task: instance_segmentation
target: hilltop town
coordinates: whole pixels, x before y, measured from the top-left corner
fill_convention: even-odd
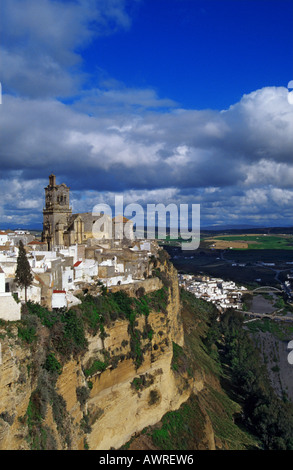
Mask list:
[[[50,175],[49,184],[45,189],[45,202],[42,238],[40,239],[28,231],[21,230],[13,231],[0,231],[0,318],[13,321],[20,319],[21,303],[25,298],[24,290],[17,286],[15,279],[20,239],[24,245],[33,276],[33,281],[27,292],[27,300],[38,303],[49,309],[60,308],[68,308],[81,302],[77,295],[87,292],[98,293],[103,286],[109,289],[119,286],[129,288],[139,287],[142,281],[146,288],[152,281],[152,265],[149,261],[158,254],[159,247],[155,240],[135,240],[128,220],[123,217],[116,217],[108,221],[108,225],[112,223],[114,237],[108,239],[109,227],[99,234],[93,231],[94,224],[102,215],[89,213],[83,214],[73,214],[69,204],[69,189],[65,184],[57,185],[55,175]]]
[[[202,274],[192,275],[178,273],[169,256],[156,240],[136,239],[129,220],[124,217],[105,218],[103,231],[98,232],[96,224],[104,215],[96,213],[73,214],[69,204],[69,189],[65,184],[57,185],[55,176],[51,175],[46,189],[42,236],[24,230],[0,231],[0,321],[1,333],[0,356],[1,373],[0,378],[0,449],[91,449],[95,450],[118,449],[128,445],[138,448],[165,448],[155,434],[170,412],[182,413],[182,419],[190,421],[183,439],[191,439],[190,448],[201,449],[230,448],[218,432],[219,416],[225,416],[220,429],[234,428],[239,448],[251,445],[255,441],[243,434],[239,442],[239,429],[233,415],[227,418],[227,405],[229,398],[222,389],[218,372],[222,368],[214,336],[222,339],[221,318],[234,347],[235,330],[242,344],[244,338],[237,313],[227,309],[242,309],[242,296],[247,290],[233,282]],[[24,247],[33,278],[26,293],[16,282],[20,256]],[[282,367],[289,378],[274,386],[282,392],[290,381],[290,371],[282,362]],[[143,430],[148,428],[153,432],[145,443]],[[177,437],[183,431],[181,427],[171,432]],[[245,358],[247,352],[248,342],[244,344]],[[209,305],[197,299],[208,301]],[[257,377],[259,369],[253,375]]]
[[[226,281],[220,278],[215,278],[203,275],[178,274],[179,281],[179,285],[193,294],[197,297],[209,302],[212,302],[218,309],[222,313],[226,308],[242,309],[242,296],[245,291],[246,293],[246,288],[243,286],[238,287],[233,281]]]

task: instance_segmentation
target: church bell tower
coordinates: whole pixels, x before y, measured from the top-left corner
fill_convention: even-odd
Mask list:
[[[49,177],[49,185],[45,189],[45,207],[43,211],[43,227],[42,240],[48,244],[48,250],[52,250],[57,245],[61,246],[64,245],[64,233],[67,229],[70,218],[72,214],[72,210],[69,205],[69,194],[70,188],[63,183],[59,185],[56,185],[56,176],[52,173]]]

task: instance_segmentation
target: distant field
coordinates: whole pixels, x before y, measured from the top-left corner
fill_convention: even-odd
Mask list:
[[[274,250],[278,249],[283,250],[293,250],[293,235],[266,235],[254,234],[250,235],[244,234],[243,235],[231,236],[219,236],[211,238],[206,238],[205,241],[208,242],[216,248],[219,249],[227,249],[231,247],[234,249],[251,249],[260,250],[264,249],[269,250]]]

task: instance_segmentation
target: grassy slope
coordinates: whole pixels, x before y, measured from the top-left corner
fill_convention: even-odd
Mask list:
[[[211,424],[215,438],[216,449],[240,450],[256,448],[258,444],[254,438],[235,424],[235,416],[241,412],[241,407],[227,395],[221,385],[222,381],[228,380],[221,366],[217,351],[213,346],[212,330],[210,321],[215,313],[214,306],[196,298],[191,294],[182,290],[181,294],[183,307],[182,312],[185,334],[185,345],[183,350],[175,345],[173,361],[173,368],[177,374],[190,375],[204,378],[205,387],[200,393],[191,395],[188,401],[181,406],[179,410],[167,413],[157,425],[143,430],[144,437],[142,449],[145,442],[151,447],[162,450],[188,450],[207,449],[207,421]],[[130,448],[139,448],[135,442],[141,442],[141,435],[129,442]]]

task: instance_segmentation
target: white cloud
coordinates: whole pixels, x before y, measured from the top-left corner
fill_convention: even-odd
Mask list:
[[[0,155],[3,175],[16,169],[27,179],[40,174],[44,177],[53,170],[60,174],[80,175],[79,187],[95,189],[101,182],[113,187],[119,182],[130,188],[144,189],[174,187],[182,188],[243,186],[247,188],[262,185],[271,185],[292,188],[293,184],[292,173],[293,169],[292,150],[293,146],[291,128],[293,117],[293,109],[288,103],[283,89],[259,90],[232,107],[224,113],[200,111],[176,111],[149,113],[140,116],[124,113],[88,117],[86,113],[54,100],[31,100],[4,95],[0,111],[0,132],[1,144]],[[266,107],[268,94],[275,105],[270,111],[271,119],[267,130],[262,121],[255,120],[261,109]],[[213,126],[215,121],[223,133],[221,137],[211,136],[209,124]],[[95,174],[97,183],[93,184]],[[266,132],[269,138],[263,138]]]
[[[246,164],[244,168],[243,168],[247,175],[245,182],[245,186],[258,185],[273,185],[284,188],[288,187],[292,187],[293,175],[293,163],[281,163],[270,160],[262,159],[256,162],[249,165]]]
[[[114,32],[119,28],[128,28],[130,24],[130,16],[126,13],[125,0],[79,0],[75,1],[29,0],[2,0],[0,9],[1,17],[1,44],[2,82],[4,90],[30,97],[61,96],[69,96],[79,91],[81,82],[86,78],[78,67],[83,61],[79,51],[97,36]]]
[[[42,210],[43,189],[47,176],[53,171],[65,182],[73,186],[73,201],[75,210],[90,210],[98,198],[108,198],[116,192],[124,193],[126,201],[157,202],[201,202],[206,217],[221,220],[245,217],[275,217],[276,211],[290,219],[289,207],[292,202],[293,178],[293,108],[288,101],[288,89],[283,87],[266,87],[243,96],[241,100],[223,111],[178,109],[174,100],[160,97],[150,86],[144,89],[130,88],[117,80],[106,77],[91,89],[82,92],[81,85],[88,77],[83,73],[81,50],[95,38],[130,26],[129,3],[123,0],[1,0],[1,47],[2,80],[4,92],[0,113],[1,211],[4,218],[10,217],[14,210],[19,220],[24,220]],[[63,104],[56,98],[62,96],[72,97],[76,94],[73,104]]]

